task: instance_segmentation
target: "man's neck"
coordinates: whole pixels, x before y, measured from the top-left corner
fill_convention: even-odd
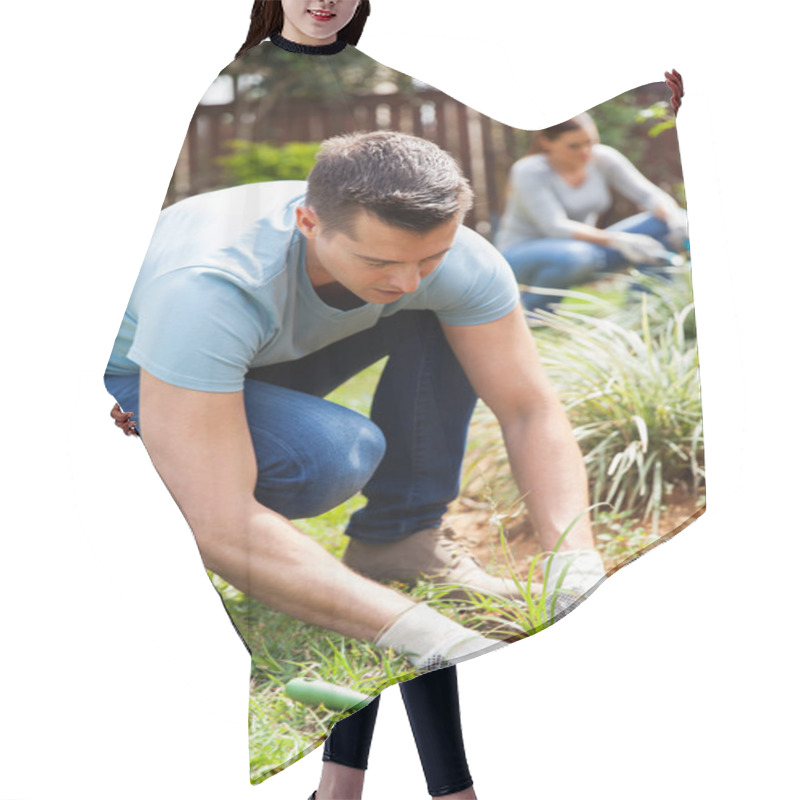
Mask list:
[[[363,300],[340,284],[336,282],[332,282],[313,288],[319,298],[327,305],[342,311],[351,310],[367,304]]]
[[[350,310],[366,304],[364,301],[341,284],[332,279],[330,275],[323,269],[316,256],[314,241],[309,239],[306,243],[305,256],[305,269],[312,287],[319,298],[327,305],[340,310]]]

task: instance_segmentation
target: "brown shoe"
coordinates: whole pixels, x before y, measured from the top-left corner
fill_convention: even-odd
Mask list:
[[[402,540],[383,544],[369,543],[351,539],[343,556],[343,563],[356,572],[378,581],[395,580],[413,584],[423,575],[439,584],[457,584],[466,588],[515,600],[523,600],[522,596],[512,580],[493,576],[484,571],[477,560],[457,538],[449,525],[438,528],[424,529]],[[541,593],[541,585],[536,584],[531,587],[532,594]]]

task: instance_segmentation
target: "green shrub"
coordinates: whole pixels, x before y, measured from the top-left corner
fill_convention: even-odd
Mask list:
[[[238,140],[233,140],[227,144],[232,151],[230,155],[220,157],[218,162],[228,170],[232,185],[277,180],[305,180],[314,164],[316,154],[319,148],[319,143],[290,142],[279,147],[264,143],[255,143]]]
[[[543,359],[559,389],[585,458],[593,503],[606,503],[616,510],[637,509],[654,518],[655,526],[663,498],[677,487],[696,490],[703,476],[702,417],[697,352],[695,341],[687,339],[684,329],[691,305],[672,315],[657,334],[651,330],[646,312],[650,296],[644,293],[641,298],[642,330],[631,330],[610,319],[600,319],[574,312],[554,315],[546,322],[569,337],[569,348],[544,346]]]
[[[664,131],[672,129],[676,127],[675,115],[667,101],[658,101],[647,108],[641,109],[638,113],[636,118],[637,122],[646,123],[652,124],[647,133],[649,137],[654,138]]]
[[[633,305],[612,310],[607,301],[586,296],[585,313],[577,303],[553,313],[541,312],[537,315],[547,334],[537,336],[541,358],[566,409],[585,460],[592,504],[608,504],[617,514],[629,509],[652,519],[656,529],[663,499],[675,489],[697,490],[704,476],[700,386],[689,273],[684,271],[667,284],[643,276],[619,277],[623,284],[633,281],[646,284],[652,293],[639,293]],[[467,479],[474,490],[476,472],[496,502],[506,507],[518,501],[496,422],[488,409],[480,405],[474,419]]]
[[[621,273],[614,278],[615,290],[618,295],[629,299],[618,308],[612,311],[611,315],[616,323],[628,329],[642,330],[642,305],[638,300],[630,303],[630,298],[637,298],[641,289],[646,290],[650,295],[645,307],[647,315],[647,322],[652,335],[658,335],[677,320],[682,320],[683,332],[687,342],[696,340],[696,328],[694,308],[694,301],[690,268],[685,266],[665,268],[671,275],[670,280],[632,270],[630,273]]]

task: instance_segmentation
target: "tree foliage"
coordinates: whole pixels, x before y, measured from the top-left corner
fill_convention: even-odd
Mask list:
[[[336,69],[331,69],[324,58],[298,59],[296,54],[274,47],[266,49],[255,48],[227,67],[221,74],[233,77],[247,75],[247,82],[241,82],[243,98],[255,100],[266,95],[314,98],[322,100],[326,97],[340,98],[342,93],[357,94],[370,94],[374,92],[401,91],[411,90],[416,84],[413,78],[379,64],[368,56],[354,48],[347,48],[336,56]]]

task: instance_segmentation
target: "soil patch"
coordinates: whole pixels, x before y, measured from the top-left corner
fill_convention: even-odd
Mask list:
[[[504,572],[510,564],[519,578],[526,578],[532,562],[542,551],[540,541],[524,512],[514,519],[497,519],[488,505],[463,496],[453,506],[446,521],[483,565]],[[685,492],[674,493],[666,500],[656,531],[651,518],[633,517],[626,520],[625,525],[613,527],[613,523],[595,523],[593,528],[605,566],[610,574],[654,547],[670,539],[705,512],[704,500]],[[504,553],[500,536],[501,524],[512,555]],[[541,571],[538,563],[534,568],[534,581],[542,581]]]

